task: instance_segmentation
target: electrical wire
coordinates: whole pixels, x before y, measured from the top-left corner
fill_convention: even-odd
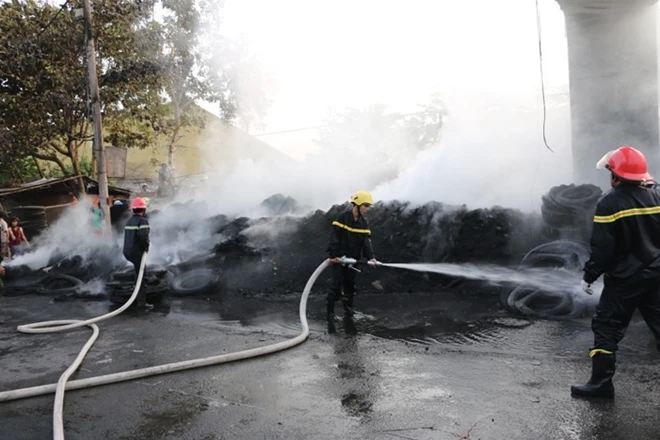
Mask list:
[[[59,9],[51,19],[41,31],[37,34],[36,39],[38,41],[41,36],[52,24],[61,12],[65,9],[69,2],[69,0],[66,0],[60,7]]]
[[[544,143],[547,149],[554,153],[554,151],[548,144],[546,136],[547,108],[545,90],[544,72],[543,65],[542,37],[541,28],[541,20],[540,13],[539,4],[538,0],[536,0],[537,34],[538,38],[539,58],[541,89],[543,109],[543,123],[542,134]]]

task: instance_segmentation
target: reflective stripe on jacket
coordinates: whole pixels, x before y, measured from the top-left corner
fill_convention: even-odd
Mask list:
[[[650,278],[660,276],[660,190],[657,185],[646,186],[623,184],[606,193],[597,204],[594,219],[591,242],[591,257],[585,265],[584,280],[590,283],[595,281],[602,273],[617,279]]]
[[[363,255],[368,259],[374,258],[373,252],[370,239],[371,235],[367,219],[360,215],[356,221],[351,210],[341,214],[333,221],[327,253],[329,258],[332,258],[345,256],[351,258],[360,259]]]
[[[147,219],[143,216],[134,214],[128,221],[125,227],[124,234],[124,238],[123,255],[129,260],[139,259],[145,251],[148,251],[150,243],[150,226]]]

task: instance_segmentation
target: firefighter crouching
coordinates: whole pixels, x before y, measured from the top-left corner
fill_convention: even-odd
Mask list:
[[[582,287],[587,294],[593,294],[591,284],[604,273],[604,287],[592,323],[594,342],[589,354],[592,360],[592,376],[585,385],[571,387],[572,395],[588,397],[614,397],[614,389],[612,379],[615,373],[616,352],[636,308],[640,310],[642,317],[656,338],[656,343],[660,350],[660,190],[647,170],[647,161],[641,152],[629,146],[624,146],[605,155],[596,167],[611,171],[611,190],[602,197],[596,207],[591,240],[591,256],[584,268]]]
[[[364,255],[373,266],[377,263],[372,248],[370,239],[371,233],[366,216],[369,209],[373,204],[372,195],[366,191],[358,191],[351,196],[352,209],[341,214],[333,221],[327,253],[330,262],[334,264],[332,268],[332,284],[327,296],[327,316],[329,333],[335,333],[334,319],[334,303],[341,298],[344,310],[344,316],[348,318],[353,317],[353,299],[356,291],[355,282],[356,271],[349,266],[338,264],[342,256],[359,260]]]
[[[133,264],[135,271],[137,281],[142,257],[144,253],[149,251],[150,241],[150,226],[148,221],[145,216],[147,207],[147,203],[144,199],[137,197],[131,201],[131,208],[133,212],[133,216],[128,221],[125,227],[123,253],[126,259]],[[144,282],[143,282],[136,298],[135,303],[138,308],[152,309],[153,305],[146,302],[146,291]]]

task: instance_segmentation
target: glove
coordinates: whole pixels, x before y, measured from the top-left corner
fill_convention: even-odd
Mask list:
[[[582,280],[581,282],[581,286],[584,292],[588,294],[588,295],[592,295],[593,294],[593,290],[591,284],[586,282],[587,281]]]

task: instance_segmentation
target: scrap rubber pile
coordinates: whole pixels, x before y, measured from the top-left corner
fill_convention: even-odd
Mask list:
[[[471,210],[463,206],[451,206],[433,202],[418,206],[396,201],[377,203],[368,214],[373,246],[379,261],[422,262],[467,262],[540,267],[544,265],[578,272],[588,254],[587,240],[592,216],[601,191],[592,185],[559,185],[544,195],[541,215],[526,214],[516,210],[498,207]],[[278,212],[263,218],[228,218],[221,215],[175,225],[177,230],[167,229],[169,236],[180,236],[185,241],[187,232],[202,225],[209,233],[204,239],[215,244],[198,255],[184,255],[176,265],[169,259],[146,266],[145,283],[149,302],[155,302],[164,294],[176,296],[203,295],[210,298],[226,290],[244,293],[275,295],[297,292],[319,261],[324,258],[333,219],[342,211],[349,208],[348,204],[334,206],[326,212],[319,210],[303,216],[288,214],[296,209],[294,201],[279,196]],[[37,294],[53,296],[55,300],[84,297],[123,303],[129,297],[135,276],[121,255],[120,248],[100,250],[95,256],[58,255],[53,257],[48,269],[34,271],[22,266],[11,268],[6,277],[5,295]],[[457,285],[460,280],[440,275],[367,270],[361,276],[360,293],[428,292]],[[547,293],[516,288],[503,295],[502,305],[513,312],[543,317],[569,317],[578,314],[570,300]],[[158,233],[159,218],[191,218],[177,214],[181,212],[204,212],[200,202],[171,205],[160,212],[150,212],[153,233]]]

